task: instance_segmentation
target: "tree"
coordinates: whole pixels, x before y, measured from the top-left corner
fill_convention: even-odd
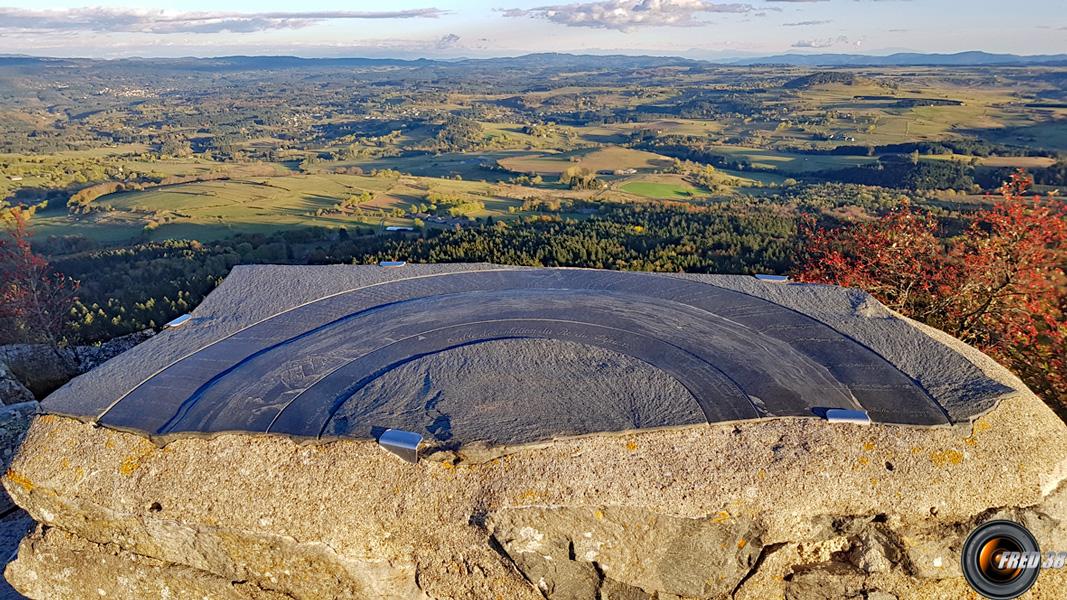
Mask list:
[[[345,213],[354,211],[362,204],[368,203],[374,199],[374,195],[367,191],[363,191],[358,195],[348,195],[337,204],[337,209]]]
[[[594,189],[600,187],[596,173],[583,167],[577,166],[570,166],[563,171],[560,176],[560,183],[573,189]]]
[[[191,155],[192,151],[191,146],[189,141],[183,137],[177,136],[168,136],[161,142],[160,153],[163,156],[182,157]]]
[[[441,152],[465,151],[475,149],[484,141],[484,132],[480,123],[472,119],[454,115],[447,118],[435,137],[436,149]]]
[[[3,233],[0,237],[0,319],[0,335],[12,341],[47,343],[62,358],[59,348],[65,344],[71,310],[76,300],[77,283],[52,269],[45,258],[33,252],[30,245],[28,225],[36,207],[10,206],[0,202],[0,223]]]
[[[72,214],[86,214],[91,212],[97,207],[92,203],[97,199],[106,195],[125,190],[127,186],[120,182],[105,182],[83,188],[71,196],[67,203],[68,210]]]
[[[959,289],[952,294],[953,301],[947,304],[945,319],[952,324],[954,335],[977,346],[1006,363],[1049,400],[1067,407],[1067,280],[1064,271],[1067,260],[1067,208],[1055,197],[1025,196],[1033,181],[1019,170],[1001,190],[1003,199],[992,208],[979,214],[962,240],[953,249],[953,258],[966,276],[958,280]]]
[[[799,280],[864,288],[892,309],[941,329],[980,348],[1014,371],[1063,416],[1067,414],[1067,301],[1067,208],[1055,197],[1026,196],[1033,181],[1020,170],[1001,189],[1001,199],[991,208],[975,213],[966,232],[950,240],[942,237],[937,220],[905,203],[874,221],[830,230],[809,226],[805,232],[806,250],[796,274]]]
[[[828,283],[862,289],[876,296],[888,307],[921,319],[936,308],[929,305],[935,298],[942,280],[952,278],[948,271],[946,250],[939,239],[937,222],[915,211],[907,201],[877,220],[834,229],[820,229],[809,223],[802,233],[806,243],[797,276],[802,281]]]

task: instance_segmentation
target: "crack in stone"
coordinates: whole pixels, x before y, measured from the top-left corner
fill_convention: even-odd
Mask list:
[[[771,555],[787,545],[787,542],[781,542],[764,545],[761,549],[759,554],[749,570],[738,582],[730,593],[730,598],[734,598],[747,581],[757,574],[767,557]]]

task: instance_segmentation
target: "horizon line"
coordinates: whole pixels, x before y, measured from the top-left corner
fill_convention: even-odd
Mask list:
[[[1020,59],[1058,57],[1067,58],[1067,52],[1031,54],[1019,54],[1011,52],[995,52],[974,49],[952,52],[929,52],[909,50],[903,50],[881,53],[831,52],[802,52],[756,53],[725,55],[720,58],[694,58],[675,53],[661,53],[651,50],[630,53],[622,50],[586,51],[536,51],[488,56],[460,56],[448,57],[424,55],[371,55],[303,56],[296,54],[253,54],[185,55],[177,56],[155,55],[138,55],[106,57],[71,55],[55,55],[16,53],[0,53],[0,59],[17,58],[64,60],[86,60],[107,62],[129,60],[213,60],[233,58],[281,58],[305,60],[371,60],[413,62],[425,61],[438,62],[482,61],[525,58],[539,56],[656,58],[675,59],[696,62],[716,63],[734,60],[757,60],[765,58],[792,57],[833,57],[886,58],[903,55],[911,55],[935,57],[949,57],[970,54],[983,54],[996,57],[1012,57]]]

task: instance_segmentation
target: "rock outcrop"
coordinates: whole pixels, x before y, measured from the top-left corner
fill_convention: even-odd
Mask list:
[[[412,354],[346,396],[359,400],[340,415],[367,426],[369,413],[421,426],[428,442],[418,463],[404,462],[346,423],[347,437],[320,438],[226,430],[124,431],[75,411],[37,416],[2,482],[13,499],[39,523],[4,574],[17,590],[32,598],[133,598],[582,599],[637,600],[805,598],[960,598],[971,594],[959,567],[961,545],[975,525],[999,517],[1025,523],[1045,548],[1067,549],[1067,425],[1002,367],[959,341],[895,315],[860,292],[813,286],[777,286],[744,279],[689,276],[807,314],[848,340],[803,337],[795,343],[860,344],[895,367],[944,411],[943,424],[835,423],[814,416],[783,415],[709,422],[684,407],[691,389],[660,379],[664,368],[601,348],[591,352],[579,336],[568,341],[518,338],[450,347],[438,360]],[[243,300],[262,287],[254,276],[228,280],[179,332],[165,333],[62,389],[59,406],[114,405],[130,389],[193,353],[284,311],[358,286],[383,294],[382,278],[404,279],[404,272],[324,267],[308,285],[286,285],[257,304]],[[1031,598],[1061,598],[1067,571],[1041,573]],[[266,382],[293,383],[321,366],[309,363]],[[579,377],[557,409],[547,382],[560,375],[557,387]],[[848,381],[864,392],[890,389],[860,375]],[[585,402],[605,420],[589,425],[575,407]],[[871,366],[838,352],[834,368]],[[513,374],[493,378],[509,366],[536,379],[528,385]],[[271,267],[267,274],[290,283],[291,268]],[[449,266],[423,267],[421,276],[447,276]],[[152,394],[143,389],[137,408],[152,408]],[[779,335],[812,330],[779,324]],[[521,415],[523,395],[538,408]],[[190,403],[182,401],[173,417],[180,420]]]
[[[32,420],[38,411],[38,403],[31,397],[30,401],[0,407],[0,463],[6,471],[16,454],[30,425]],[[14,508],[14,504],[6,493],[0,492],[0,516]]]
[[[0,362],[0,403],[7,405],[17,404],[30,401],[35,401],[36,399],[32,392],[26,387],[22,383],[11,371],[4,362]]]
[[[221,435],[211,439],[181,439],[160,448],[143,438],[56,416],[39,416],[3,484],[40,524],[5,573],[16,589],[33,598],[84,598],[84,590],[99,590],[104,597],[158,597],[165,586],[171,597],[274,598],[668,598],[959,597],[969,593],[958,566],[961,542],[975,524],[1001,515],[1024,522],[1047,547],[1067,547],[1067,427],[1031,394],[1019,392],[971,425],[930,429],[880,425],[856,427],[803,418],[586,437],[515,449],[485,462],[458,461],[448,452],[408,465],[366,440],[305,445],[277,436]],[[1032,597],[1058,598],[1067,580],[1060,570],[1040,576]]]
[[[7,405],[43,397],[76,376],[87,372],[153,336],[154,331],[146,330],[110,340],[100,344],[75,346],[56,349],[44,344],[15,344],[0,346],[0,399]]]
[[[36,398],[41,398],[82,372],[78,367],[77,359],[72,349],[66,348],[57,350],[45,344],[14,344],[0,346],[0,362],[6,364],[8,373]]]

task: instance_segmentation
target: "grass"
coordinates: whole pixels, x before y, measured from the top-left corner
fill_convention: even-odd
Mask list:
[[[702,191],[683,183],[664,183],[638,180],[623,184],[620,189],[625,192],[647,198],[673,200],[691,199],[695,196],[702,195]]]
[[[505,158],[500,160],[501,165],[512,171],[526,173],[536,173],[544,175],[558,175],[571,166],[577,166],[598,172],[631,169],[642,171],[649,171],[670,166],[673,161],[666,157],[649,152],[614,146],[609,147],[552,154],[537,154]]]
[[[955,136],[967,129],[991,128],[1002,127],[1012,120],[1012,110],[1004,107],[1014,100],[1015,90],[1008,88],[964,86],[946,82],[941,72],[918,69],[899,71],[885,70],[880,73],[901,85],[896,89],[874,86],[831,86],[801,91],[800,96],[813,115],[827,109],[854,115],[854,119],[837,117],[824,127],[829,132],[843,132],[856,138],[855,143],[877,145],[923,140],[936,140]],[[931,106],[909,107],[895,106],[897,100],[902,98],[949,99],[963,102],[962,106]],[[863,99],[858,96],[886,96],[888,99]],[[875,126],[873,131],[867,131],[867,127],[872,121]]]
[[[747,158],[754,168],[778,171],[785,173],[802,173],[825,170],[839,169],[872,162],[877,159],[872,157],[837,155],[822,155],[791,153],[767,149],[753,148],[741,146],[728,146],[720,145],[712,148],[715,152],[735,158]]]
[[[516,123],[499,123],[483,122],[481,124],[486,137],[494,146],[501,148],[534,149],[564,149],[567,145],[567,141],[561,133],[561,128],[549,128],[550,134],[542,137],[532,135],[522,132],[523,125]]]
[[[725,177],[739,181],[742,185],[753,186],[760,184],[765,185],[781,185],[789,178],[789,174],[783,174],[752,171],[738,171],[723,169],[717,169],[717,173]]]
[[[488,152],[486,153],[448,153],[437,155],[424,154],[396,157],[371,158],[327,163],[321,167],[329,168],[358,166],[368,172],[375,169],[392,169],[420,177],[451,177],[457,175],[466,180],[479,180],[494,181],[507,178],[506,174],[484,168],[483,163],[490,163],[499,158],[510,156],[508,152]]]
[[[1050,166],[1056,162],[1056,159],[1049,157],[1027,157],[997,156],[995,157],[979,157],[977,163],[979,166],[992,168],[1013,168],[1036,169],[1045,168]],[[947,155],[925,155],[921,157],[924,160],[955,160],[969,163],[972,157],[963,155],[953,154]]]
[[[265,177],[180,184],[141,191],[112,194],[96,201],[101,210],[79,217],[69,215],[61,208],[49,208],[33,220],[34,234],[40,237],[56,235],[79,235],[105,243],[122,243],[140,239],[155,240],[187,238],[208,241],[242,233],[261,233],[283,228],[313,226],[329,228],[350,228],[355,226],[412,225],[413,219],[391,216],[394,209],[407,210],[411,204],[422,202],[428,190],[474,195],[484,199],[485,209],[470,216],[507,218],[511,207],[522,205],[520,200],[491,197],[492,185],[487,183],[410,177],[381,177],[324,174],[280,177]],[[317,213],[334,209],[341,199],[367,191],[374,195],[374,199],[363,204],[357,214]],[[160,223],[154,230],[144,230],[148,222]]]
[[[1052,120],[1042,121],[1031,124],[993,129],[977,130],[970,132],[993,142],[1053,149],[1060,151],[1067,151],[1067,118],[1059,118]]]
[[[578,128],[571,128],[576,134],[589,143],[609,143],[620,144],[624,143],[629,135],[637,131],[648,130],[657,131],[663,134],[687,135],[703,137],[711,133],[723,131],[724,124],[716,121],[676,118],[630,123],[623,123],[599,125],[590,125]]]

